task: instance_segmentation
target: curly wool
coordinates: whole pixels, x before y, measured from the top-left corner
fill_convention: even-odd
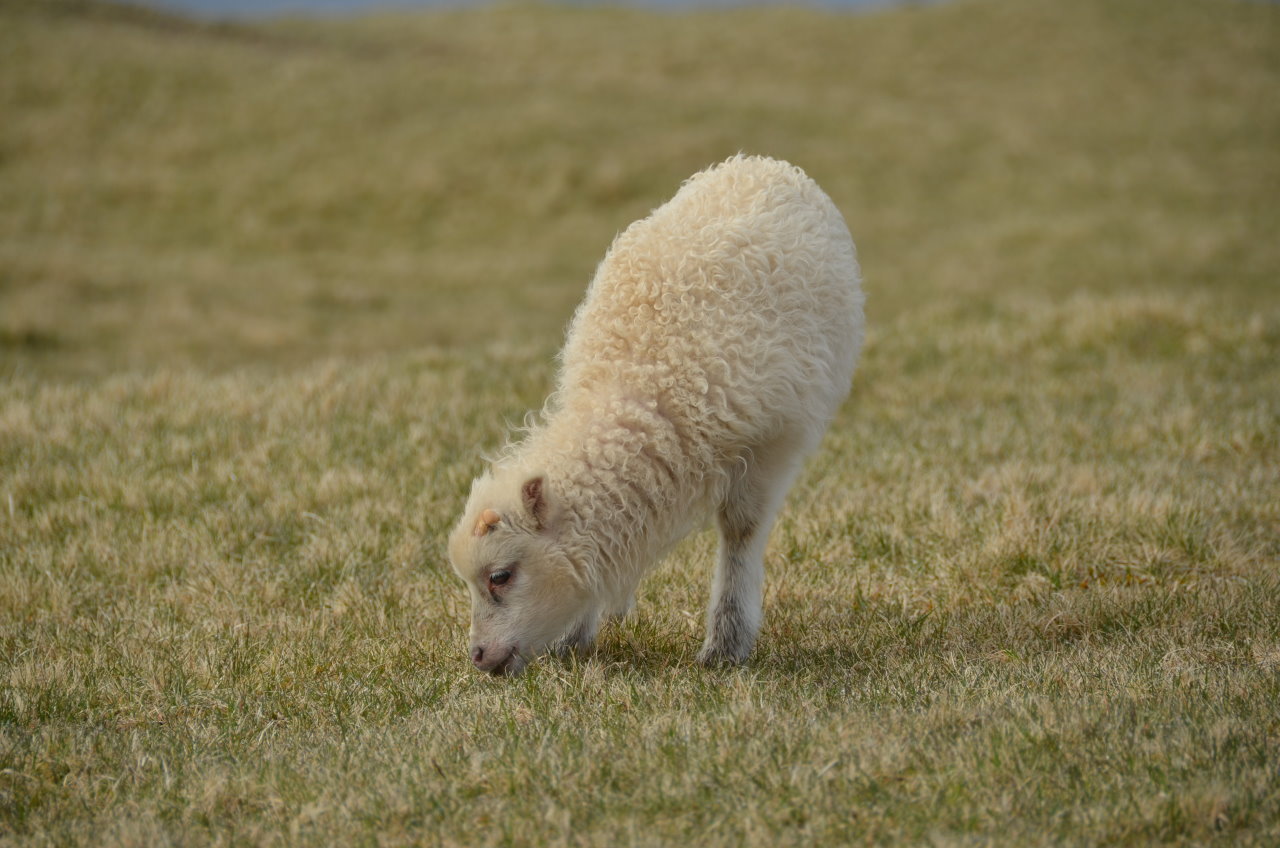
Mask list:
[[[673,544],[702,522],[721,499],[730,474],[755,448],[783,438],[812,451],[848,390],[863,337],[862,301],[854,246],[842,217],[826,194],[797,167],[773,159],[739,155],[689,178],[672,200],[620,233],[602,261],[569,330],[555,390],[538,425],[508,450],[473,494],[473,504],[484,504],[486,488],[513,492],[521,480],[541,474],[564,523],[561,540],[579,578],[602,604],[624,607],[645,570]]]

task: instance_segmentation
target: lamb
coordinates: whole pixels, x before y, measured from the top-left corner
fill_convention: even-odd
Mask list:
[[[700,663],[742,663],[751,652],[761,623],[765,546],[777,512],[805,457],[814,450],[848,391],[864,334],[863,301],[855,247],[840,213],[818,185],[792,164],[767,158],[739,155],[690,177],[671,200],[622,232],[611,245],[569,327],[555,390],[521,443],[508,446],[476,481],[448,544],[451,563],[472,594],[470,658],[479,670],[514,675],[547,649],[585,648],[593,642],[603,617],[626,614],[640,579],[667,550],[714,514],[721,537]]]

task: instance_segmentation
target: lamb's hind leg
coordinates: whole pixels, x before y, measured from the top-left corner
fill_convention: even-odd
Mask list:
[[[757,451],[732,479],[728,492],[718,511],[717,520],[720,533],[720,547],[707,618],[707,633],[697,660],[706,665],[743,662],[751,652],[761,623],[764,576],[764,554],[769,534],[784,497],[799,467],[803,452],[793,446],[775,443],[769,451]]]

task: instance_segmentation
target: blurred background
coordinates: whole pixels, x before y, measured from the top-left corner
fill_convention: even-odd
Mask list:
[[[965,320],[1030,299],[1057,301],[1081,292],[1208,296],[1244,309],[1274,295],[1280,261],[1280,6],[1242,0],[964,0],[935,3],[742,4],[454,4],[353,15],[297,15],[301,3],[172,2],[196,14],[87,0],[0,0],[0,375],[61,379],[160,369],[288,368],[330,357],[359,357],[436,348],[484,355],[512,345],[550,354],[612,236],[670,196],[686,176],[741,150],[789,159],[813,176],[842,208],[861,251],[874,340],[934,320]]]
[[[150,0],[142,4],[214,17],[268,17],[289,14],[339,14],[432,8],[464,8],[489,4],[494,0],[260,0]],[[566,4],[580,6],[605,5],[674,10],[685,10],[695,8],[727,8],[750,5],[794,5],[840,9],[864,9],[873,7],[914,2],[938,2],[938,0],[811,0],[772,2],[765,0],[627,0],[611,3],[599,3],[594,0],[565,0]]]

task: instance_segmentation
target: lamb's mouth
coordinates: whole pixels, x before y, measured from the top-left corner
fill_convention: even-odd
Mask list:
[[[513,646],[505,656],[491,667],[485,670],[492,676],[514,676],[520,674],[526,666],[528,661],[519,651],[517,646]]]

